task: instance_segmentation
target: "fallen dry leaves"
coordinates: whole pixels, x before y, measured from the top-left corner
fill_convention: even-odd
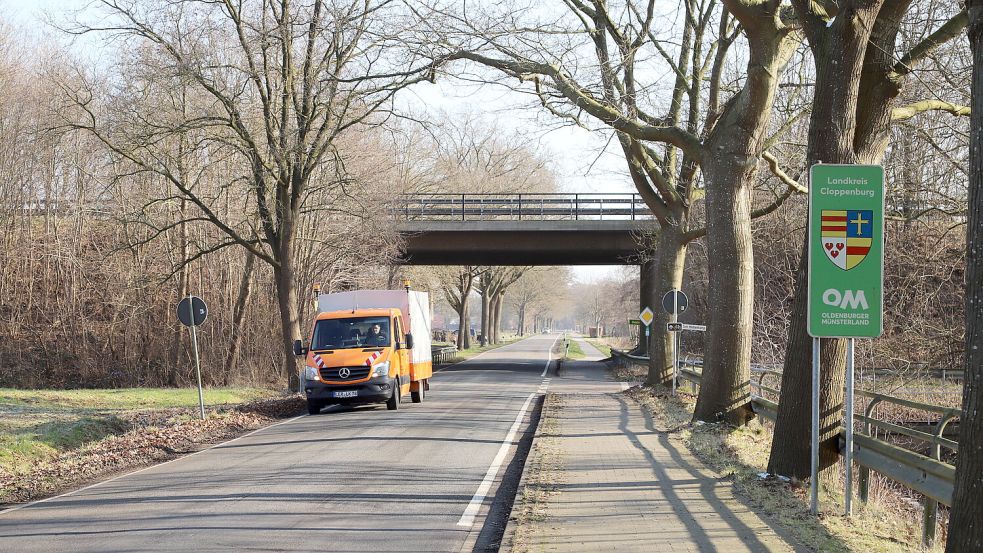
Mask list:
[[[304,399],[298,396],[263,400],[218,409],[208,414],[205,420],[196,419],[196,409],[165,409],[133,412],[122,415],[133,429],[119,436],[112,436],[74,450],[65,452],[50,460],[39,463],[27,470],[16,474],[0,467],[0,508],[11,505],[45,497],[123,472],[162,462],[203,449],[209,445],[227,440],[275,422],[304,412]]]

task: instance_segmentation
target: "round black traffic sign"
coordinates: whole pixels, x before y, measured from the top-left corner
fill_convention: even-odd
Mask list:
[[[681,291],[676,289],[672,289],[663,296],[662,301],[662,307],[667,313],[674,314],[672,313],[679,314],[686,310],[688,303],[688,297]]]
[[[207,316],[207,307],[205,303],[201,298],[194,296],[190,296],[181,300],[177,308],[177,316],[181,323],[186,326],[192,326],[192,316],[194,326],[200,326],[205,320]]]

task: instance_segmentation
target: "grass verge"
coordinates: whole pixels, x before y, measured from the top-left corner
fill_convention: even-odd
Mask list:
[[[158,389],[45,391],[0,390],[0,506],[44,497],[114,473],[167,460],[268,424],[279,418],[302,413],[303,401],[299,396],[269,399],[272,393],[266,390],[229,388],[206,391],[208,415],[204,421],[197,420],[197,391]]]
[[[602,339],[589,339],[586,341],[596,348],[606,358],[611,357],[611,350],[613,346],[606,341]]]
[[[521,340],[529,336],[512,336],[502,340],[498,343],[494,344],[487,344],[483,346],[476,345],[469,348],[457,351],[454,356],[448,359],[444,366],[461,362],[474,357],[484,352],[496,349],[500,347],[508,345]]]
[[[636,387],[624,392],[650,412],[659,430],[671,433],[669,439],[686,447],[722,476],[733,480],[736,492],[759,512],[763,513],[801,544],[815,551],[828,552],[843,552],[856,551],[886,553],[936,551],[941,552],[945,547],[940,543],[928,550],[922,548],[920,517],[912,511],[899,508],[896,503],[872,501],[865,505],[855,501],[855,514],[849,518],[842,516],[842,490],[822,490],[820,516],[815,518],[809,511],[807,487],[795,481],[788,482],[772,477],[763,478],[771,445],[771,431],[754,421],[746,427],[737,429],[721,424],[692,424],[691,419],[696,397],[681,393],[675,397],[665,392],[642,387]]]
[[[170,409],[190,409],[198,405],[197,389],[164,389],[132,388],[128,389],[62,390],[36,390],[0,389],[0,470],[17,473],[29,468],[38,462],[55,457],[61,453],[110,436],[120,435],[140,425],[141,415],[153,410]],[[272,391],[253,388],[215,388],[204,391],[205,404],[210,407],[244,403],[271,396]]]
[[[578,341],[574,339],[565,339],[565,353],[564,358],[573,360],[582,359],[587,356],[580,346]]]

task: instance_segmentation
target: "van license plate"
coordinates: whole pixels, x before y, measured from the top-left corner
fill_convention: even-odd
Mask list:
[[[357,397],[358,392],[355,390],[350,391],[339,391],[333,392],[333,397],[338,398],[346,398]]]

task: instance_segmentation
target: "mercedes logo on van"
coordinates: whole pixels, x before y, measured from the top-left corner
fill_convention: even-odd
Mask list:
[[[342,367],[339,371],[339,376],[342,378],[349,378],[351,373],[350,369],[346,367]]]

